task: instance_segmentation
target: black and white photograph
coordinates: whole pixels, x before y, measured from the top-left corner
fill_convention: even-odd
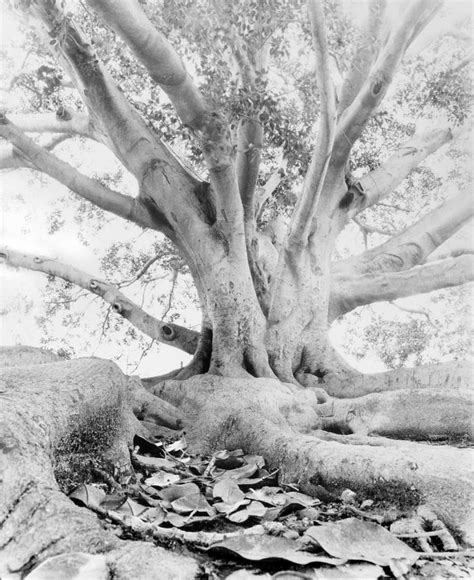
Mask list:
[[[0,580],[455,580],[474,578],[473,329],[474,233],[472,108],[474,47],[473,0],[0,0]]]

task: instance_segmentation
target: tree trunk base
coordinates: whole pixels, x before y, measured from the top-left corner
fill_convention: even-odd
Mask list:
[[[295,483],[311,495],[319,485],[338,493],[348,487],[365,498],[385,499],[408,511],[425,504],[452,529],[460,534],[467,543],[474,543],[472,512],[474,493],[473,453],[471,449],[460,448],[361,435],[337,435],[320,430],[334,418],[324,418],[329,403],[317,404],[317,395],[313,391],[266,379],[227,379],[205,375],[182,382],[168,381],[155,387],[155,393],[181,408],[186,417],[185,427],[188,439],[196,450],[208,453],[217,449],[243,448],[246,452],[264,455],[271,468],[279,468],[281,482]],[[379,401],[376,406],[370,398],[364,412],[359,409],[359,417],[368,412],[374,425],[385,425],[383,417],[387,415],[388,430],[401,433],[404,419],[396,426],[396,420],[387,413]],[[387,393],[392,403],[391,411],[398,405],[410,406],[410,394]],[[462,419],[456,433],[470,431],[470,422]],[[438,427],[440,432],[444,416],[428,421],[430,428]],[[414,423],[415,411],[408,415],[408,423]],[[444,429],[451,433],[455,426],[444,424]],[[349,402],[334,400],[335,406]],[[422,413],[421,402],[416,408]],[[440,391],[438,401],[444,397]],[[460,407],[466,402],[461,398]],[[364,426],[371,422],[366,418]]]
[[[362,498],[384,499],[404,510],[407,516],[420,505],[426,506],[469,543],[474,543],[470,518],[473,495],[472,450],[396,440],[365,434],[390,429],[402,433],[403,416],[397,424],[387,413],[379,394],[348,400],[331,399],[319,404],[316,389],[305,389],[271,379],[230,379],[209,375],[197,376],[185,381],[169,380],[153,387],[154,394],[144,390],[137,379],[124,376],[114,364],[97,359],[54,362],[48,354],[46,363],[29,366],[11,366],[3,369],[0,399],[4,418],[0,428],[2,481],[0,503],[0,577],[7,579],[21,578],[41,562],[54,555],[76,552],[103,555],[115,579],[194,578],[199,567],[193,558],[171,553],[150,543],[122,541],[91,512],[72,503],[61,490],[56,478],[69,475],[62,468],[75,453],[98,457],[124,472],[131,471],[128,447],[135,433],[144,430],[136,417],[177,429],[183,422],[191,447],[204,453],[237,448],[264,456],[270,468],[279,468],[281,483],[297,483],[306,493],[315,494],[321,485],[336,494],[349,487]],[[410,392],[395,391],[387,394],[391,411],[410,405]],[[332,433],[325,430],[336,422],[351,429],[351,425],[364,424],[357,434]],[[457,417],[455,397],[444,397],[451,409],[448,417]],[[421,397],[418,406],[408,414],[411,425],[422,412]],[[434,415],[426,424],[429,428],[443,423],[443,414]],[[442,401],[444,396],[440,389],[437,399],[428,388],[428,399]],[[465,415],[460,414],[458,433],[466,427]],[[24,352],[14,364],[29,363]],[[41,362],[35,354],[34,364]]]

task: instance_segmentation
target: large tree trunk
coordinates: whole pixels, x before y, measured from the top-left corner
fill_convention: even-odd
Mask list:
[[[6,358],[10,359],[10,367],[3,369],[0,397],[2,411],[1,444],[3,452],[1,456],[0,531],[0,577],[7,579],[20,579],[39,563],[51,556],[71,552],[82,552],[104,555],[106,568],[114,571],[114,578],[128,580],[132,577],[143,580],[170,578],[182,579],[195,577],[198,565],[190,558],[176,555],[149,543],[123,541],[106,529],[94,514],[87,509],[78,507],[61,492],[55,477],[64,463],[76,453],[99,457],[123,469],[130,469],[128,445],[139,426],[131,410],[137,406],[137,381],[126,378],[113,363],[97,359],[51,362],[53,355],[39,355],[38,351],[9,349]],[[15,366],[28,363],[29,358],[33,366]]]

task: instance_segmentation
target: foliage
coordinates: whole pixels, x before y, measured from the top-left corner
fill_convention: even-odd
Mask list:
[[[291,214],[308,165],[319,109],[319,95],[314,78],[314,62],[306,13],[301,0],[249,0],[238,2],[164,0],[142,5],[148,16],[177,49],[210,102],[225,112],[234,128],[247,119],[258,120],[265,129],[265,145],[257,188],[261,188],[285,158],[281,181],[271,195],[261,213],[259,224],[262,229],[274,216]],[[435,119],[441,114],[455,124],[461,124],[469,113],[470,93],[464,67],[454,65],[463,58],[463,43],[452,37],[442,37],[425,51],[406,60],[381,108],[371,120],[353,151],[349,168],[357,177],[379,166],[398,145],[413,134],[419,117]],[[51,207],[45,231],[54,236],[69,227],[67,206],[73,206],[77,234],[84,246],[95,245],[93,238],[100,231],[100,248],[94,247],[99,275],[117,283],[132,279],[152,256],[159,256],[158,263],[133,285],[131,296],[157,316],[165,314],[169,320],[178,320],[183,303],[197,302],[186,266],[170,243],[153,235],[132,232],[130,236],[114,232],[115,220],[89,204],[66,195]],[[125,46],[93,13],[78,3],[71,6],[71,17],[78,20],[92,40],[94,50],[150,127],[187,158],[198,171],[204,170],[200,152],[190,131],[181,127],[173,109]],[[21,26],[12,46],[2,49],[5,65],[0,75],[3,86],[8,83],[15,109],[24,112],[55,111],[60,105],[82,110],[81,102],[35,32]],[[460,172],[465,160],[452,158],[447,164],[423,164],[382,204],[365,211],[363,222],[394,233],[416,221],[422,211],[435,206],[445,195],[445,185],[455,172],[459,183],[466,179]],[[388,367],[427,360],[426,348],[434,329],[424,320],[387,321],[378,313],[370,320],[361,336],[360,351],[374,344],[379,357]],[[45,289],[46,309],[37,316],[45,344],[51,341],[51,322],[58,319],[71,330],[82,323],[85,298],[63,283],[51,279]],[[326,9],[330,13],[328,39],[331,56],[339,73],[345,72],[353,55],[354,46],[361,33],[359,23],[338,1],[326,0]],[[89,173],[114,189],[131,193],[130,177],[111,162],[104,175],[90,169],[94,148],[80,141],[80,153],[89,158]],[[238,78],[231,48],[236,46],[243,59],[269,58],[268,71],[257,73],[254,83],[244,85]],[[120,332],[121,350],[137,340],[143,349],[150,345],[133,330],[122,328],[122,322],[111,318],[102,305],[96,311],[103,321],[99,344],[109,331]],[[178,274],[183,296],[178,300],[151,288],[158,278]],[[345,257],[355,251],[349,227],[335,257]],[[60,149],[66,158],[78,158],[77,145]],[[451,349],[464,351],[464,338],[454,345]],[[65,352],[74,352],[78,346],[64,344]],[[369,247],[382,238],[375,236],[368,240]],[[19,60],[23,60],[22,72],[17,74]],[[58,34],[53,33],[51,42],[56,42]],[[87,348],[97,341],[88,339]]]

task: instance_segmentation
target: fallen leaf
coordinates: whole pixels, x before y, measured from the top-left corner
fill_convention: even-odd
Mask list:
[[[400,563],[410,566],[418,559],[417,553],[387,530],[381,526],[372,522],[363,521],[356,518],[348,518],[339,521],[311,527],[306,530],[305,535],[312,539],[327,552],[333,556],[349,560],[361,560],[384,566],[396,566]]]
[[[157,507],[147,508],[142,514],[141,512],[140,517],[143,521],[159,525],[165,521],[168,514],[161,506],[155,506]]]
[[[284,494],[288,504],[292,503],[293,504],[298,504],[303,507],[311,507],[322,502],[316,498],[309,496],[309,495],[294,491],[291,491]]]
[[[117,508],[112,508],[115,513],[117,513],[129,515],[138,516],[148,509],[147,507],[141,504],[130,498],[126,498],[125,502],[124,502]]]
[[[209,550],[222,550],[230,552],[251,561],[259,561],[269,559],[282,559],[296,564],[305,565],[313,563],[323,563],[336,565],[343,564],[345,560],[321,556],[304,551],[299,550],[299,544],[293,541],[283,538],[264,535],[246,535],[242,534],[241,536],[231,537],[210,547]]]
[[[254,464],[250,465],[246,464],[235,469],[227,470],[216,470],[214,473],[214,477],[216,480],[223,479],[233,479],[238,480],[243,478],[247,478],[251,476],[256,473],[258,469],[257,465]]]
[[[274,506],[281,506],[285,505],[286,501],[286,494],[282,493],[282,490],[279,488],[270,487],[266,486],[256,490],[252,490],[245,495],[246,498],[253,500],[262,502],[262,503]],[[276,488],[277,492],[274,491]]]
[[[245,494],[241,491],[234,479],[226,478],[219,481],[214,485],[212,494],[214,498],[221,498],[223,502],[228,503],[232,503],[241,502],[245,498]]]
[[[216,512],[210,505],[202,494],[199,491],[198,493],[187,495],[177,499],[171,503],[172,508],[179,514],[185,514],[193,512],[206,513],[209,515],[215,515]]]
[[[166,452],[171,453],[181,452],[185,450],[187,448],[187,444],[185,438],[183,437],[176,441],[166,446],[165,447]]]
[[[246,499],[237,502],[232,503],[222,502],[214,503],[213,506],[218,512],[223,514],[228,515],[234,512],[241,507],[250,503],[250,500]]]
[[[141,455],[135,453],[134,457],[141,466],[146,467],[151,470],[153,469],[157,470],[162,469],[176,469],[176,462],[165,458],[157,457],[148,457]]]
[[[187,526],[193,525],[197,523],[209,522],[214,520],[216,516],[195,516],[191,517],[188,515],[184,516],[173,512],[168,512],[167,516],[165,521],[169,523],[175,527],[181,528]]]
[[[244,459],[247,464],[256,464],[258,468],[263,468],[265,465],[265,461],[262,455],[244,455],[243,459]]]
[[[102,488],[89,484],[81,484],[68,496],[72,499],[87,507],[94,509],[98,508],[103,500],[106,496],[105,492]]]
[[[141,453],[146,453],[150,454],[154,456],[163,456],[163,443],[159,442],[160,443],[154,443],[150,441],[139,435],[135,435],[133,441],[133,446],[134,448],[138,447]]]
[[[122,494],[109,494],[111,495],[106,495],[100,504],[100,507],[105,510],[116,510],[127,500],[127,496]]]
[[[189,483],[172,485],[164,489],[159,492],[159,496],[164,500],[170,502],[170,503],[180,498],[198,493],[200,493],[199,487],[194,483],[191,482]]]
[[[161,470],[145,480],[145,484],[152,486],[161,488],[166,487],[175,483],[180,480],[180,476],[176,474],[168,473]]]

